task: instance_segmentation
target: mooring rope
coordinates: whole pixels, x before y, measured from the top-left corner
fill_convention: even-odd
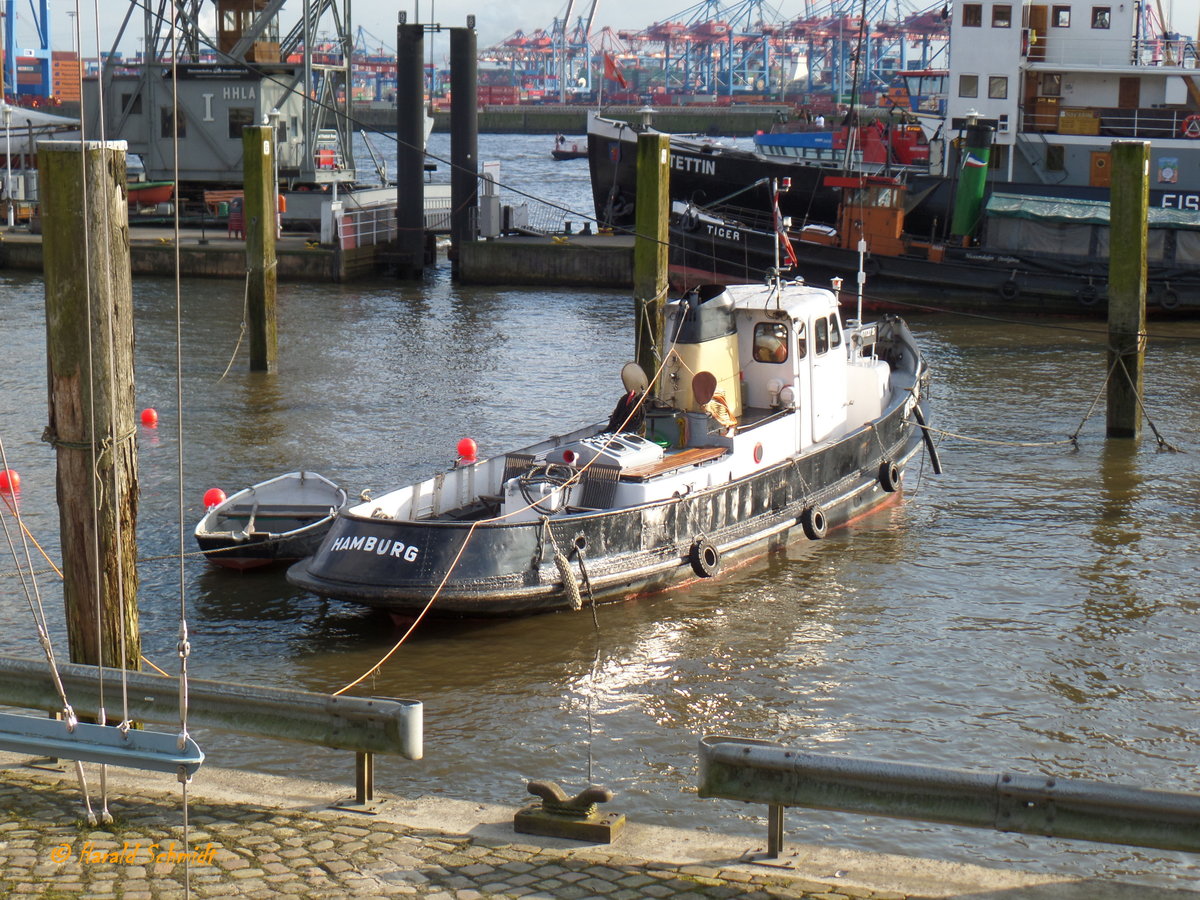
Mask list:
[[[241,343],[244,338],[247,329],[249,312],[248,311],[249,285],[252,272],[247,268],[244,284],[244,298],[242,315],[239,334],[228,364],[218,380],[218,382],[223,381],[230,371],[237,357]]]

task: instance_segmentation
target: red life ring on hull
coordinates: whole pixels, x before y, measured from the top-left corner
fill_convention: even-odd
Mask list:
[[[1192,114],[1183,119],[1181,126],[1181,135],[1186,138],[1200,138],[1200,114]]]

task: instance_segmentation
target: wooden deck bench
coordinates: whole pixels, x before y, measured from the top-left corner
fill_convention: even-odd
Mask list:
[[[217,216],[219,208],[219,204],[223,202],[228,203],[232,206],[233,199],[242,199],[244,194],[243,189],[233,189],[229,190],[205,190],[203,195],[204,197],[204,202],[209,213]]]
[[[665,455],[662,459],[651,463],[623,469],[620,476],[622,480],[643,481],[649,478],[689,466],[709,461],[718,458],[727,452],[727,448],[718,446],[689,448]]]

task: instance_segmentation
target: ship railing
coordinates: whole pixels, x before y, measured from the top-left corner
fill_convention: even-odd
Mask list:
[[[396,212],[396,204],[380,204],[349,209],[343,212],[338,221],[338,231],[340,243],[343,248],[364,247],[390,242],[397,237]]]
[[[1061,37],[1052,28],[1048,35],[1035,35],[1031,29],[1025,29],[1025,57],[1028,62],[1038,64],[1042,68],[1063,65],[1102,68],[1126,68],[1130,66],[1173,66],[1192,69],[1196,66],[1197,50],[1194,42],[1183,37],[1167,39],[1131,39],[1127,37],[1098,37],[1103,31],[1092,30],[1085,38]]]
[[[1192,111],[1166,108],[1117,108],[1052,106],[1045,103],[1045,98],[1039,98],[1035,105],[1022,107],[1023,132],[1068,135],[1086,135],[1132,139],[1200,138],[1196,124],[1189,121]]]
[[[1151,66],[1179,66],[1185,68],[1196,68],[1196,47],[1193,41],[1178,37],[1170,39],[1141,39],[1134,42],[1134,61],[1136,65]]]
[[[427,189],[424,201],[424,226],[426,230],[439,233],[449,233],[451,229],[451,198],[448,192],[441,194],[435,194]]]
[[[561,206],[540,201],[525,196],[518,205],[523,208],[520,227],[514,226],[512,230],[543,235],[557,235],[577,233],[586,225],[590,232],[594,227],[587,215],[583,213],[574,214]]]

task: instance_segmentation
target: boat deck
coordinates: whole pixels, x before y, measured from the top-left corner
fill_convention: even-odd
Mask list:
[[[621,480],[641,481],[685,467],[698,464],[718,458],[729,451],[726,447],[712,446],[689,448],[666,455],[660,460],[647,464],[623,469],[620,474]]]

